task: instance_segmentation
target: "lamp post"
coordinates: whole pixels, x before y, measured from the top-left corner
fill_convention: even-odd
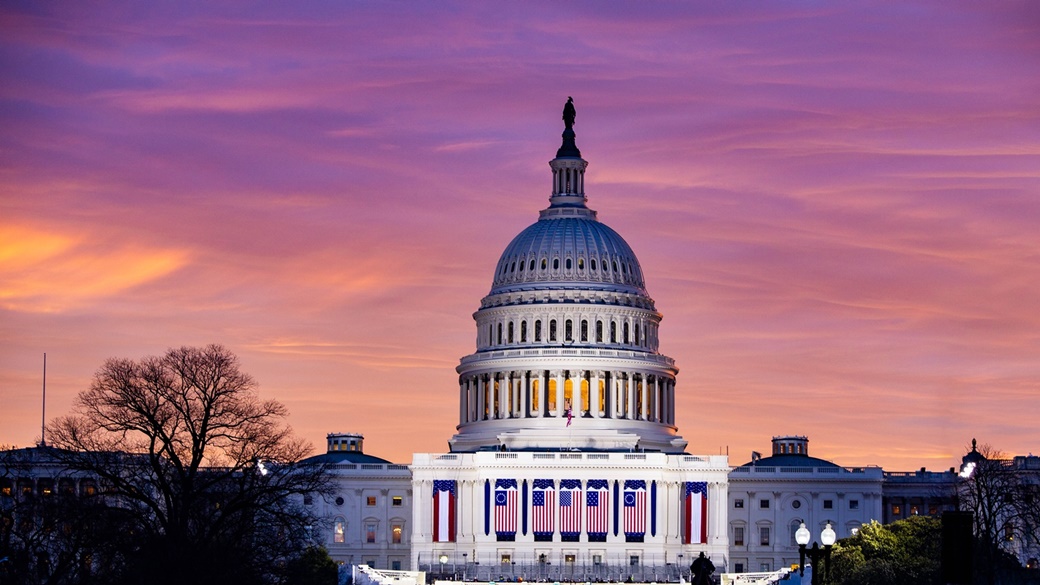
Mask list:
[[[441,554],[438,559],[440,563],[440,575],[443,580],[445,573],[445,566],[448,559],[447,554]]]
[[[678,570],[681,582],[684,570],[683,558],[685,556],[681,553],[680,552],[678,555]]]
[[[467,581],[467,572],[468,566],[467,561],[468,553],[464,552],[462,555],[464,559],[463,576],[463,581]]]
[[[796,541],[799,546],[800,561],[799,566],[799,575],[804,577],[804,566],[807,553],[812,562],[814,578],[821,558],[824,562],[823,579],[818,583],[825,583],[829,578],[829,570],[831,549],[836,540],[836,535],[830,523],[827,523],[825,528],[820,535],[820,540],[823,544],[823,548],[819,548],[819,543],[814,541],[811,549],[806,549],[811,536],[803,521],[795,534]]]

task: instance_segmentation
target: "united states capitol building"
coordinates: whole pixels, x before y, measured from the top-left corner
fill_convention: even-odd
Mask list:
[[[332,522],[325,543],[332,557],[342,562],[391,569],[418,569],[472,579],[551,578],[677,580],[679,569],[704,552],[722,572],[769,571],[799,562],[793,532],[803,521],[816,533],[831,523],[841,539],[883,514],[881,468],[848,469],[809,456],[807,437],[774,437],[773,457],[734,468],[726,455],[697,454],[675,427],[677,364],[660,350],[662,317],[648,291],[641,265],[630,245],[589,207],[585,179],[587,163],[577,145],[573,102],[567,102],[561,143],[547,173],[548,206],[506,246],[492,272],[490,289],[474,314],[477,348],[458,365],[458,424],[447,453],[417,453],[408,467],[363,454],[360,435],[330,435],[328,457],[336,458],[342,496],[321,504]]]

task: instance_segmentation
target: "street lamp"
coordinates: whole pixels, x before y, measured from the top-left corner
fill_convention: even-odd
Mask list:
[[[464,560],[463,581],[467,581],[467,575],[468,563],[467,559],[468,555],[469,554],[464,552],[462,556],[463,556]]]
[[[440,575],[442,579],[445,574],[445,566],[448,559],[446,554],[441,554],[438,559],[440,563],[441,567]]]
[[[683,559],[684,555],[680,552],[678,555],[678,569],[680,578],[680,582],[683,575],[684,569]],[[692,575],[691,578],[692,580]]]
[[[823,544],[823,549],[821,550],[818,543],[814,541],[812,548],[807,550],[807,545],[811,537],[810,531],[806,527],[804,521],[794,535],[799,548],[800,557],[799,570],[799,575],[804,577],[804,567],[806,555],[808,554],[814,568],[814,575],[822,557],[825,566],[824,577],[820,582],[825,583],[829,578],[829,570],[831,549],[836,540],[836,535],[830,523],[827,523],[825,529],[821,532],[820,540]]]

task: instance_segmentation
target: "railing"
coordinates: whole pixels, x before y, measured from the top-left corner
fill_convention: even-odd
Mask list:
[[[882,468],[878,467],[836,467],[760,466],[741,466],[733,468],[731,474],[737,475],[744,474],[805,474],[828,475],[859,475],[881,479],[883,475]],[[890,474],[884,473],[886,479]]]
[[[657,566],[602,563],[598,564],[537,562],[531,563],[506,563],[482,564],[473,562],[453,564],[449,562],[443,565],[436,563],[419,563],[419,569],[425,573],[435,585],[445,585],[449,582],[478,583],[485,584],[489,583],[518,582],[603,583],[609,582],[642,584],[655,583],[678,583],[681,577],[688,582],[690,576],[688,568],[673,564]]]
[[[527,349],[514,349],[485,351],[463,357],[460,361],[461,365],[491,359],[564,356],[571,357],[631,358],[643,362],[650,361],[673,368],[675,359],[649,351],[639,351],[608,349],[580,348],[529,348]]]

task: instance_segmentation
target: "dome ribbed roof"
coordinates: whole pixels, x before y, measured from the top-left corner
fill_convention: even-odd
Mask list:
[[[581,288],[611,290],[647,296],[640,264],[627,242],[611,228],[595,219],[593,212],[583,209],[572,217],[562,217],[557,214],[543,212],[541,219],[525,229],[509,243],[497,264],[491,294],[538,288],[571,288],[579,284]]]

